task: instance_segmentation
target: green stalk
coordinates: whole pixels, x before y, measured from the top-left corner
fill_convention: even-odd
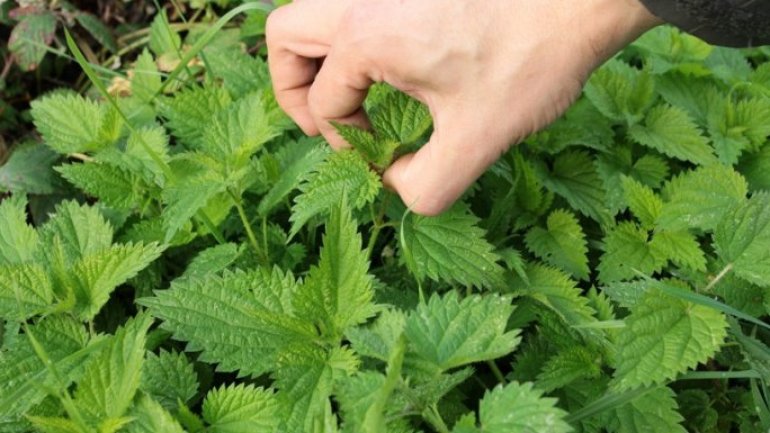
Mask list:
[[[742,371],[694,371],[685,373],[679,376],[676,380],[708,380],[719,379],[723,380],[732,379],[761,379],[762,377],[756,370],[744,370]]]
[[[252,247],[261,263],[264,265],[268,265],[268,260],[263,251],[260,247],[247,216],[240,197],[233,192],[232,190],[228,189],[228,194],[230,195],[234,202],[243,226],[246,232]]]

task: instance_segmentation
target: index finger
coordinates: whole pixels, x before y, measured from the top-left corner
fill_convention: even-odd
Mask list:
[[[277,102],[286,113],[309,135],[316,135],[319,131],[308,108],[308,93],[318,71],[319,60],[328,54],[330,46],[343,15],[352,0],[305,0],[299,2],[295,2],[277,9],[268,16],[266,27],[266,39],[268,51],[268,64]]]

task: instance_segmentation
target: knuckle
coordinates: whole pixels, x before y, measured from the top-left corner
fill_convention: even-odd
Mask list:
[[[281,40],[284,26],[286,20],[285,16],[289,11],[287,7],[280,7],[271,12],[268,16],[265,23],[265,39],[268,46],[275,46],[277,41]]]

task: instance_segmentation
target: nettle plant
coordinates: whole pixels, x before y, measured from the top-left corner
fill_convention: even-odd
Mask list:
[[[384,85],[375,86],[366,103],[373,130],[337,126],[353,149],[331,153],[321,141],[304,137],[276,107],[263,58],[245,54],[226,32],[194,42],[179,68],[167,76],[158,73],[154,56],[145,50],[132,68],[130,95],[88,98],[65,90],[34,101],[31,113],[44,145],[58,154],[55,173],[76,189],[44,220],[30,226],[26,194],[49,172],[24,170],[25,154],[11,158],[5,170],[16,170],[16,188],[0,205],[0,336],[0,431],[89,432],[619,432],[766,432],[770,426],[770,326],[764,320],[770,311],[770,71],[767,52],[713,48],[667,27],[649,34],[593,75],[581,100],[557,123],[510,150],[454,207],[437,218],[414,215],[381,184],[378,172],[396,156],[422,145],[431,131],[430,115],[423,105]],[[197,53],[202,75],[184,68]],[[105,87],[84,62],[98,89]]]

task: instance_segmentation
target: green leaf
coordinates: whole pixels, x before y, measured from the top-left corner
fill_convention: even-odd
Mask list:
[[[39,245],[38,234],[32,227],[27,224],[27,216],[26,209],[28,204],[26,197],[13,195],[12,197],[3,199],[0,203],[0,245],[0,265],[11,265],[23,263],[33,260]]]
[[[50,308],[54,298],[52,283],[46,270],[42,265],[35,263],[28,263],[15,266],[0,266],[0,317],[13,320],[23,321]]]
[[[628,132],[631,138],[640,144],[647,146],[673,158],[691,162],[701,165],[708,165],[716,163],[716,158],[711,147],[699,128],[685,111],[678,107],[667,105],[659,105],[649,110],[645,118],[644,125],[635,125],[629,128]]]
[[[43,9],[37,12],[24,15],[18,23],[13,28],[7,41],[7,47],[14,56],[16,62],[20,68],[27,71],[31,71],[36,69],[48,50],[49,46],[53,40],[57,24],[56,18],[53,12]]]
[[[117,42],[111,30],[103,21],[92,14],[86,12],[78,11],[74,16],[78,23],[82,27],[96,40],[105,48],[106,48],[113,54],[118,52]]]
[[[361,355],[378,359],[387,363],[390,354],[395,346],[403,331],[406,323],[406,316],[403,312],[391,309],[387,309],[382,311],[378,317],[370,327],[357,327],[349,329],[346,335],[356,353]]]
[[[454,426],[453,433],[477,433],[486,432],[490,433],[533,432],[566,433],[574,430],[563,420],[567,413],[555,406],[556,399],[542,397],[542,391],[533,388],[531,383],[520,384],[516,381],[504,386],[499,385],[486,393],[479,406],[479,422],[480,426],[476,427],[472,413],[464,417]]]
[[[357,225],[343,201],[332,209],[323,239],[318,266],[311,269],[305,282],[298,290],[294,303],[297,316],[313,321],[324,336],[339,337],[350,327],[362,323],[375,314],[376,310],[373,302],[374,292],[372,284],[372,278],[368,273],[369,264],[362,246],[361,236],[357,232]]]
[[[663,201],[656,195],[652,189],[627,176],[621,176],[621,184],[624,191],[624,197],[627,204],[632,213],[638,218],[644,228],[649,229],[653,228],[662,211],[663,205]]]
[[[165,241],[170,241],[184,225],[190,221],[196,214],[216,197],[226,191],[224,180],[209,172],[200,175],[178,180],[163,190],[163,200],[168,206],[163,210],[162,219],[166,234]],[[232,206],[228,204],[228,209]]]
[[[191,260],[182,276],[183,277],[204,277],[207,275],[220,272],[236,261],[240,257],[244,250],[243,245],[239,245],[234,243],[226,243],[211,247],[201,251]]]
[[[106,106],[90,100],[72,92],[64,91],[50,94],[31,103],[31,113],[35,126],[46,144],[58,153],[66,154],[80,152],[90,152],[98,150],[109,144],[101,134],[102,127],[106,125],[107,111]]]
[[[236,433],[271,432],[276,430],[279,420],[277,416],[278,409],[278,402],[273,392],[250,385],[238,384],[240,385],[223,386],[208,393],[203,403],[202,412],[204,420],[211,425],[207,430],[213,433]]]
[[[426,304],[420,304],[412,314],[407,318],[404,332],[410,344],[409,348],[424,360],[431,363],[438,369],[444,371],[471,363],[498,358],[512,352],[520,341],[518,330],[506,332],[507,322],[514,309],[509,298],[491,294],[485,296],[473,295],[460,300],[453,291],[444,296],[433,295]]]
[[[396,149],[400,143],[392,139],[383,139],[371,132],[352,125],[333,123],[337,133],[357,151],[359,152],[366,161],[374,166],[378,171],[382,171],[388,167],[391,163]]]
[[[375,131],[385,139],[401,144],[408,145],[413,144],[427,133],[432,125],[432,120],[427,106],[402,92],[391,89],[367,113]]]
[[[556,209],[550,214],[546,222],[547,230],[537,226],[532,228],[526,233],[525,241],[529,250],[545,261],[568,272],[579,279],[587,279],[589,271],[587,254],[588,250],[584,233],[576,217],[569,211]]]
[[[144,361],[140,389],[150,395],[163,407],[169,410],[173,410],[178,406],[178,402],[184,404],[193,398],[198,393],[198,378],[193,365],[184,354],[174,351],[168,352],[162,349],[158,355],[148,352]]]
[[[714,231],[714,245],[718,256],[724,261],[731,264],[737,276],[762,287],[770,287],[770,230],[770,192],[760,192],[729,210]]]
[[[145,128],[132,132],[127,139],[125,153],[120,161],[120,165],[139,175],[149,184],[155,184],[159,186],[166,186],[169,157],[169,144],[165,129],[155,126]]]
[[[716,310],[666,295],[657,290],[649,290],[632,309],[630,314],[625,320],[626,326],[620,329],[618,336],[618,351],[615,362],[616,366],[613,387],[623,390],[654,384],[662,383],[712,357],[720,347],[726,335],[727,322],[723,314]]]
[[[281,417],[286,420],[282,430],[290,432],[298,431],[313,431],[313,426],[322,415],[332,391],[333,383],[333,371],[329,364],[329,355],[319,349],[307,348],[308,349],[285,352],[279,359],[277,367],[272,375],[275,380],[275,385],[279,390],[277,395],[281,406]]]
[[[52,167],[53,163],[58,159],[58,155],[41,143],[30,143],[16,145],[9,159],[0,166],[0,191],[18,194],[50,194],[54,192],[56,179]]]
[[[327,152],[316,140],[308,139],[301,139],[290,142],[276,153],[279,164],[279,175],[267,193],[261,200],[257,209],[261,216],[268,216],[291,192],[299,187],[326,157]]]
[[[651,249],[653,250],[656,257],[664,257],[679,266],[693,270],[702,272],[706,270],[706,258],[696,237],[687,231],[674,231],[662,230],[654,234],[650,244]]]
[[[151,103],[160,90],[161,86],[161,76],[154,59],[151,53],[145,48],[138,57],[134,65],[134,75],[131,80],[131,91],[133,96],[146,103]]]
[[[49,367],[39,358],[30,341],[30,337],[22,334],[0,355],[0,420],[15,419],[27,413],[31,407],[41,402],[47,394],[46,387],[57,389],[68,386],[71,382],[79,377],[82,371],[82,363],[85,356],[72,356],[87,347],[88,335],[83,325],[73,318],[62,315],[54,315],[43,319],[28,328],[55,367],[63,383],[48,375]]]
[[[543,365],[542,370],[538,375],[535,383],[537,388],[549,392],[562,387],[578,379],[598,379],[601,374],[601,366],[599,362],[600,356],[584,347],[578,346],[564,350],[552,357]]]
[[[49,264],[55,264],[62,260],[64,265],[68,267],[81,258],[99,253],[110,248],[112,243],[113,230],[99,210],[95,207],[80,204],[74,201],[66,201],[57,205],[55,214],[39,230],[41,242],[48,247],[40,252],[46,257]]]
[[[611,219],[605,204],[606,194],[602,181],[594,164],[594,160],[587,151],[580,150],[568,150],[559,154],[553,162],[552,169],[548,170],[543,167],[540,171],[541,179],[546,188],[564,198],[576,210],[602,224],[609,224]]]
[[[411,270],[420,281],[426,277],[433,280],[487,288],[498,288],[505,284],[502,277],[503,269],[497,262],[501,259],[493,252],[494,247],[484,239],[485,232],[477,226],[479,220],[464,204],[459,204],[437,217],[426,217],[410,213],[404,219],[402,227],[403,241],[401,252],[402,257],[409,253],[416,264]]]
[[[129,209],[136,205],[142,198],[142,186],[138,177],[120,167],[109,164],[95,163],[81,163],[77,164],[66,164],[55,168],[68,181],[91,196],[98,198],[109,206],[122,209]]]
[[[232,103],[225,109],[219,112],[203,132],[202,141],[202,150],[212,157],[223,162],[227,170],[238,170],[248,163],[249,158],[277,133],[270,123],[260,93],[251,93]]]
[[[150,41],[149,45],[151,50],[158,56],[171,53],[176,54],[181,47],[181,39],[177,33],[170,26],[166,15],[165,10],[161,9],[156,15],[150,27]]]
[[[624,122],[629,125],[633,125],[641,120],[647,107],[654,102],[654,83],[650,74],[646,71],[640,71],[619,60],[611,60],[592,75],[585,87],[585,95],[605,116],[617,122]]]
[[[745,179],[730,167],[716,164],[708,167],[702,167],[674,178],[665,187],[664,192],[668,196],[658,220],[658,225],[662,228],[672,229],[695,228],[706,230],[713,230],[726,213],[740,204],[746,196],[748,188]]]
[[[269,89],[270,83],[266,62],[259,57],[255,57],[246,53],[238,46],[234,46],[223,49],[219,47],[209,46],[203,50],[206,60],[207,72],[214,77],[221,78],[229,94],[235,98],[257,91]]]
[[[117,418],[124,416],[131,404],[135,394],[140,384],[143,361],[145,352],[146,334],[152,323],[152,318],[146,314],[140,314],[129,321],[117,331],[110,343],[86,366],[83,379],[79,382],[74,398],[76,405],[83,411],[96,419]]]
[[[588,304],[588,299],[581,295],[581,291],[565,272],[551,267],[539,264],[532,264],[526,268],[527,280],[517,292],[535,300],[552,311],[569,326],[583,325],[595,322],[594,311]]]
[[[185,433],[178,421],[157,402],[147,395],[141,395],[136,401],[129,414],[133,419],[126,429],[128,433],[156,433],[160,432],[167,433]]]
[[[214,117],[222,110],[230,104],[231,99],[226,91],[221,87],[210,85],[196,86],[176,93],[173,98],[164,99],[160,106],[160,112],[167,120],[166,125],[179,140],[189,149],[199,149],[204,146],[202,137]]]
[[[605,236],[603,249],[604,253],[597,268],[599,272],[599,280],[605,283],[637,277],[639,272],[644,275],[650,275],[660,271],[667,262],[667,258],[653,247],[647,231],[631,222],[621,222]]]
[[[78,315],[85,320],[91,320],[108,300],[113,290],[131,278],[159,257],[163,250],[157,243],[147,245],[139,244],[116,244],[107,249],[96,252],[85,257],[76,263],[72,271],[76,282],[74,289],[76,298],[76,310]]]
[[[607,424],[608,430],[615,433],[634,433],[657,432],[686,433],[686,430],[680,425],[684,418],[679,414],[674,392],[669,387],[658,387],[635,398],[629,402],[616,408],[609,412]]]
[[[381,189],[381,181],[357,152],[343,150],[330,154],[324,162],[318,165],[317,169],[300,187],[301,193],[295,200],[290,219],[292,226],[290,233],[290,238],[294,236],[307,222],[311,217],[328,212],[332,207],[338,205],[345,196],[350,207],[356,210],[373,201]]]
[[[276,368],[279,354],[295,345],[307,344],[316,337],[315,328],[309,322],[294,317],[291,300],[295,293],[297,284],[293,277],[276,269],[271,272],[263,269],[250,272],[225,272],[223,276],[209,275],[204,278],[193,278],[173,281],[170,289],[156,292],[156,297],[140,299],[139,303],[149,307],[152,314],[164,320],[162,328],[171,331],[176,339],[188,342],[187,351],[202,351],[199,360],[218,363],[218,370],[227,372],[239,370],[240,375],[260,375]]]

